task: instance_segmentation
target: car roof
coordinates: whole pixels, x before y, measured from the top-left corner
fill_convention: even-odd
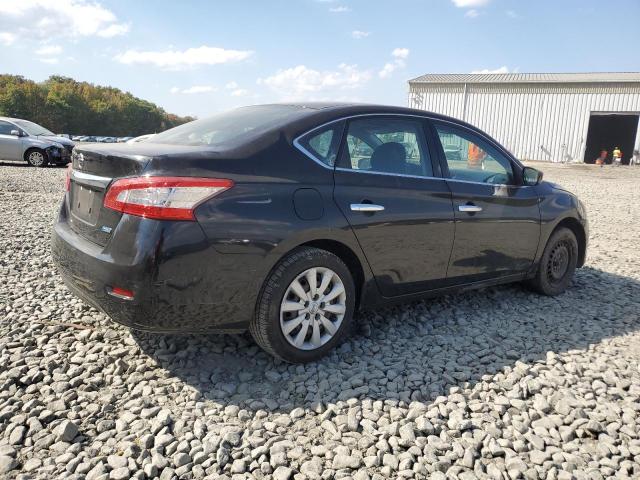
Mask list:
[[[291,119],[285,119],[278,125],[274,124],[274,129],[281,129],[287,134],[294,137],[327,123],[345,118],[362,115],[380,114],[399,115],[409,115],[443,120],[465,126],[477,132],[477,128],[463,121],[444,115],[428,111],[399,106],[361,103],[319,102],[294,102],[292,103],[282,103],[259,105],[253,107],[267,108],[271,107],[275,108],[290,107],[292,112]]]
[[[379,113],[400,114],[439,117],[446,119],[450,118],[443,115],[423,110],[414,109],[406,107],[390,105],[362,103],[334,102],[295,102],[293,103],[276,103],[272,104],[256,105],[256,107],[272,107],[276,108],[280,107],[291,107],[292,111],[308,110],[308,116],[329,115],[349,116],[361,114]]]

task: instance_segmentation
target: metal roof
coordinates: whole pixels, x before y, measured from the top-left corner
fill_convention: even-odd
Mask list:
[[[506,73],[470,74],[428,74],[409,80],[409,84],[426,83],[450,84],[455,83],[459,84],[468,83],[588,83],[640,83],[640,72],[591,72],[587,73]]]

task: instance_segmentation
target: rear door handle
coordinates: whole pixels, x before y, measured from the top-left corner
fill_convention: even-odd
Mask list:
[[[458,208],[460,212],[465,212],[469,213],[480,212],[483,210],[482,207],[476,205],[470,204],[465,204],[463,205],[459,205]]]
[[[358,212],[375,212],[384,211],[384,206],[380,205],[365,203],[354,203],[350,205],[350,210]]]

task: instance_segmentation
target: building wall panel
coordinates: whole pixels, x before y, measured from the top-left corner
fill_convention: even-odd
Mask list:
[[[553,161],[583,161],[590,114],[594,112],[617,112],[640,113],[640,84],[500,84],[427,84],[410,84],[409,107],[436,112],[467,121],[490,134],[520,158]],[[640,148],[640,138],[636,138],[636,148]]]

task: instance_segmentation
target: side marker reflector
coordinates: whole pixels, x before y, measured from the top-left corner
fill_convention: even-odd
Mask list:
[[[134,298],[134,292],[123,288],[117,287],[112,287],[107,289],[107,293],[114,297],[119,298],[125,300],[133,300]]]

